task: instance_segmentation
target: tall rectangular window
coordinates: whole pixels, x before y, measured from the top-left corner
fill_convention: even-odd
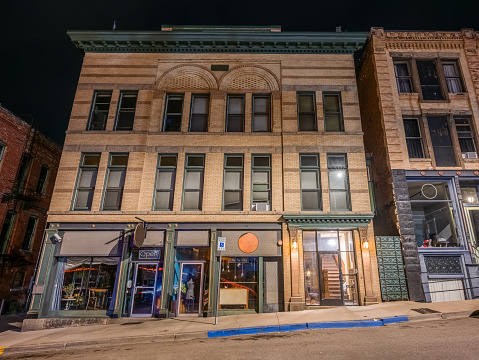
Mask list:
[[[473,135],[469,118],[455,118],[455,124],[459,142],[461,150],[461,153],[465,154],[470,153],[475,153],[477,157],[476,147],[474,142]]]
[[[410,158],[424,158],[424,154],[423,149],[421,134],[417,119],[413,118],[414,119],[403,119],[406,141],[408,152]]]
[[[223,210],[243,210],[243,155],[232,154],[230,155],[225,155],[224,172],[223,197]]]
[[[253,106],[252,129],[253,132],[267,132],[271,131],[270,110],[271,112],[270,99],[270,95],[253,95]]]
[[[49,172],[49,168],[45,165],[44,164],[41,168],[41,169],[39,177],[36,188],[36,193],[39,194],[43,194],[43,193],[45,189],[48,176]]]
[[[457,62],[455,61],[443,61],[442,64],[448,90],[449,93],[460,93],[464,91]]]
[[[416,63],[422,92],[422,96],[424,100],[443,100],[444,98],[442,93],[435,61],[429,60],[425,60],[421,61],[417,60]]]
[[[317,129],[315,98],[314,91],[309,93],[297,93],[298,115],[298,131],[316,131]]]
[[[137,99],[138,95],[138,91],[121,91],[120,93],[118,109],[115,130],[132,130],[133,126],[136,108]]]
[[[175,184],[176,176],[177,158],[177,154],[161,154],[159,156],[157,169],[155,191],[154,206],[154,210],[173,210],[173,203]]]
[[[300,169],[301,191],[301,202],[302,210],[321,210],[322,208],[321,194],[320,175],[319,158],[318,154],[300,154]]]
[[[271,210],[271,155],[252,155],[252,211],[267,211]]]
[[[26,153],[25,152],[22,156],[20,164],[14,185],[13,192],[16,193],[23,193],[24,190],[27,177],[30,167],[31,159],[31,155]]]
[[[1,166],[3,158],[5,151],[6,146],[1,142],[0,143],[0,166]]]
[[[183,194],[183,210],[202,210],[203,184],[204,178],[205,156],[202,154],[190,154],[186,155]]]
[[[88,123],[87,130],[105,130],[106,125],[111,101],[112,91],[94,91],[92,106]]]
[[[94,193],[98,170],[100,159],[100,154],[94,153],[86,153],[82,155],[77,181],[76,189],[73,201],[73,210],[91,210],[91,207]]]
[[[330,204],[330,211],[347,211],[351,210],[349,187],[349,178],[346,154],[327,154],[327,161],[329,182]]]
[[[164,132],[177,132],[181,131],[181,125],[183,105],[183,94],[168,94],[166,98],[166,106],[164,122],[163,129]]]
[[[394,68],[396,79],[398,93],[412,93],[413,89],[409,67],[408,62],[398,62],[394,61]]]
[[[435,158],[436,166],[456,166],[456,159],[452,143],[448,122],[446,117],[427,117],[428,125]]]
[[[245,110],[244,106],[245,100],[244,95],[228,95],[227,100],[227,111],[226,128],[226,132],[244,132],[244,126]]]
[[[209,94],[193,94],[191,102],[191,111],[189,129],[190,132],[208,132],[208,125],[209,103]]]
[[[6,213],[0,233],[0,254],[4,254],[6,252],[10,238],[13,228],[14,223],[15,215],[14,211],[10,210],[6,212]]]
[[[325,131],[330,132],[337,132],[344,131],[344,125],[343,120],[341,98],[340,93],[323,93],[324,123],[325,121]]]
[[[24,238],[22,245],[22,249],[25,250],[30,250],[34,236],[34,234],[36,227],[37,222],[37,218],[33,216],[30,216],[27,225]]]
[[[102,210],[121,210],[121,205],[123,192],[128,161],[128,154],[110,154],[109,162],[106,175],[105,187]]]

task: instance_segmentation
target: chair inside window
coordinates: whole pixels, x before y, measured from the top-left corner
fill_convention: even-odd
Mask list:
[[[89,290],[89,294],[87,304],[86,310],[90,309],[91,303],[93,303],[93,305],[92,309],[96,310],[97,308],[97,301],[98,299],[96,295],[94,290],[90,289]]]

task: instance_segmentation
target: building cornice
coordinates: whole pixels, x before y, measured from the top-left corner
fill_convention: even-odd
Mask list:
[[[285,219],[289,226],[297,226],[303,228],[312,228],[320,226],[323,228],[356,228],[362,226],[368,226],[375,214],[330,214],[314,215],[283,215],[284,220]]]

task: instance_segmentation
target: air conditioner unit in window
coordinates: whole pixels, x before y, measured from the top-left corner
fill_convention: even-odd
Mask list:
[[[252,205],[252,211],[269,211],[270,207],[270,205],[265,203],[257,203]]]
[[[477,159],[478,157],[477,153],[475,152],[466,152],[466,157],[470,159]]]

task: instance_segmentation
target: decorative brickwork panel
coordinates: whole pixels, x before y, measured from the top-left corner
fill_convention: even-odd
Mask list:
[[[378,265],[380,280],[382,301],[408,301],[408,296],[400,241],[399,236],[376,236],[376,248]]]
[[[445,275],[449,274],[450,275],[463,274],[461,266],[460,257],[456,256],[425,256],[424,259],[426,265],[427,271],[429,275]]]
[[[166,89],[183,89],[202,90],[209,89],[209,84],[202,78],[198,76],[184,75],[180,75],[169,80],[166,84]]]
[[[266,80],[259,76],[251,74],[240,76],[232,81],[229,86],[229,90],[246,90],[250,89],[261,90],[265,90],[269,91],[270,87]]]

